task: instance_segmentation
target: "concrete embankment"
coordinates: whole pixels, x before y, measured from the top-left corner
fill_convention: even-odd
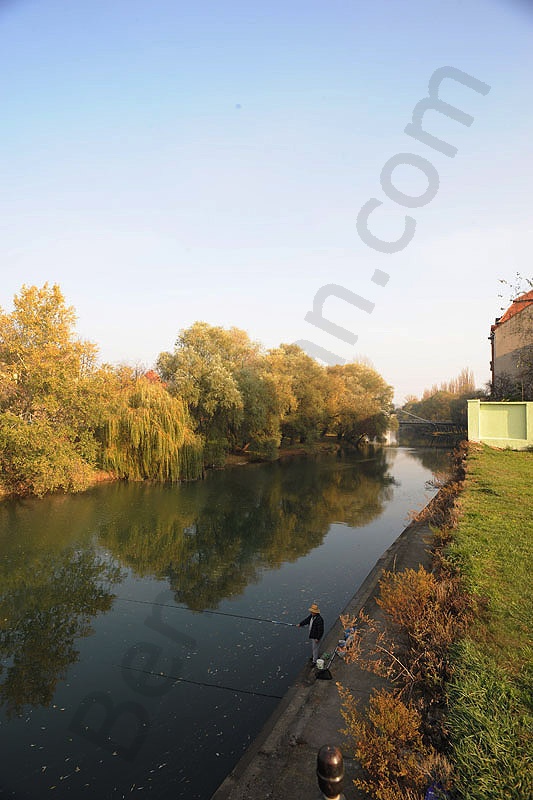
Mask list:
[[[316,759],[318,751],[323,744],[337,745],[343,753],[345,766],[345,800],[354,800],[361,796],[352,784],[358,768],[351,752],[347,751],[343,736],[340,731],[344,726],[336,683],[339,682],[359,700],[362,707],[366,706],[373,689],[384,684],[378,677],[336,657],[331,666],[332,680],[316,680],[316,670],[309,665],[304,668],[259,735],[212,797],[212,800],[252,800],[271,798],[312,798],[318,795],[316,772]],[[375,600],[379,590],[378,583],[383,570],[401,571],[410,568],[417,569],[420,564],[428,568],[431,562],[430,550],[432,535],[427,525],[412,523],[402,533],[378,561],[343,612],[355,616],[363,609],[373,619],[382,620],[382,612]],[[333,652],[339,639],[343,638],[340,621],[336,622],[322,643],[321,652]]]

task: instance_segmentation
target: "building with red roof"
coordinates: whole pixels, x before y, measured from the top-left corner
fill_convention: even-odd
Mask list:
[[[490,336],[492,352],[491,366],[493,395],[497,393],[498,386],[504,384],[521,384],[523,399],[530,399],[524,395],[530,394],[533,369],[533,291],[529,291],[516,298],[502,316],[497,318],[491,328]]]

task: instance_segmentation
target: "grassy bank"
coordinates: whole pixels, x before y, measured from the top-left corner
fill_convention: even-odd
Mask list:
[[[533,651],[531,635],[533,619],[533,585],[531,577],[533,541],[533,453],[501,451],[475,447],[469,451],[465,488],[459,499],[461,517],[450,548],[451,558],[458,565],[469,590],[481,599],[481,608],[466,638],[455,649],[453,656],[455,671],[449,690],[449,725],[460,794],[470,800],[524,800],[533,796],[532,772],[533,768],[533,709],[532,705]]]

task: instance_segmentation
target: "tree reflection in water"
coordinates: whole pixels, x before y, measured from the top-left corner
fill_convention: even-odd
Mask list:
[[[308,657],[306,637],[288,627],[257,625],[258,618],[296,621],[309,603],[318,600],[329,625],[397,534],[408,511],[425,497],[423,485],[429,474],[412,451],[370,449],[364,453],[255,465],[209,473],[205,481],[180,485],[109,483],[77,496],[51,496],[37,502],[0,503],[0,720],[4,760],[1,772],[4,791],[16,797],[40,797],[52,789],[59,799],[87,793],[100,797],[127,795],[132,786],[152,787],[154,796],[177,796],[194,785],[208,798],[267,718]],[[128,745],[137,728],[134,718],[121,712],[133,705],[150,715],[150,735],[133,761],[118,758],[115,743]],[[195,611],[209,609],[232,615],[221,617],[159,608],[174,601]],[[155,653],[159,677],[122,669],[116,665],[151,670]],[[142,687],[156,690],[158,694],[141,693]]]
[[[386,456],[380,448],[366,458],[312,459],[298,463],[264,465],[212,475],[205,481],[183,486],[146,485],[110,486],[106,492],[106,511],[97,510],[89,494],[75,499],[75,516],[72,498],[53,498],[43,507],[39,530],[22,537],[35,508],[4,505],[1,512],[6,533],[18,523],[19,537],[4,536],[0,542],[0,703],[9,715],[20,714],[26,705],[50,705],[58,681],[66,676],[67,668],[78,660],[76,639],[91,635],[91,618],[110,609],[115,596],[110,588],[121,580],[121,570],[113,562],[129,567],[139,576],[167,580],[177,602],[196,610],[216,608],[222,600],[243,593],[247,586],[259,579],[261,571],[294,561],[320,546],[332,522],[343,522],[352,527],[364,526],[380,515],[392,489]],[[104,546],[115,558],[104,556],[99,544]],[[97,529],[99,542],[94,541],[89,531]]]
[[[101,528],[101,541],[124,564],[132,568],[138,575],[167,579],[178,603],[184,603],[192,610],[216,608],[222,600],[242,593],[249,584],[254,582],[262,569],[274,568],[302,557],[321,544],[332,522],[343,522],[353,527],[364,526],[380,515],[392,489],[393,480],[387,473],[387,461],[383,450],[369,451],[369,457],[343,460],[313,459],[301,463],[298,468],[276,464],[267,469],[255,470],[252,466],[225,476],[222,491],[216,475],[204,483],[177,495],[150,487],[145,501],[137,504],[135,516],[117,514],[114,522]]]
[[[100,558],[93,547],[80,550],[69,548],[60,551],[42,550],[29,556],[27,551],[11,550],[9,559],[3,559],[4,565],[9,565],[9,569],[2,568],[0,599],[0,706],[5,706],[8,716],[22,713],[26,705],[50,705],[57,682],[65,676],[67,668],[79,658],[74,639],[91,635],[91,618],[110,609],[114,596],[107,587],[120,579],[120,570]],[[17,551],[22,557],[17,560]]]
[[[444,473],[446,474],[450,472],[450,449],[433,447],[434,448],[411,448],[408,450],[410,458],[420,462],[426,468],[433,471],[433,473]]]

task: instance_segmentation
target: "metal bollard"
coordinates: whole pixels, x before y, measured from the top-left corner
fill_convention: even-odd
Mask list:
[[[342,753],[338,747],[330,745],[325,745],[320,748],[317,757],[317,772],[318,784],[324,798],[328,800],[344,800],[343,790],[344,770],[343,758]]]

